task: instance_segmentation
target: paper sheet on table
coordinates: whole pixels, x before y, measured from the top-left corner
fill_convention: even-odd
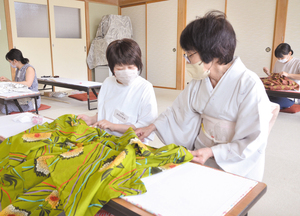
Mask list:
[[[257,184],[257,182],[252,180],[233,175],[225,172],[202,166],[192,163],[186,163],[170,170],[142,179],[145,184],[147,191],[145,194],[134,196],[127,196],[122,198],[154,214],[166,216],[180,216],[185,215],[192,216],[196,215],[207,216],[217,216],[226,214],[239,200]]]

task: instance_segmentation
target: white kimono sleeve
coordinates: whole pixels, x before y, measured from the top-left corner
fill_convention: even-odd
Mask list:
[[[154,122],[157,117],[157,103],[155,93],[153,88],[152,85],[148,84],[143,93],[142,98],[140,98],[141,102],[140,103],[140,107],[138,115],[138,118],[136,123],[134,123],[134,126],[137,128],[148,126],[150,124]]]
[[[98,112],[97,121],[104,120],[102,119],[107,119],[107,116],[105,116],[104,107],[104,101],[107,95],[111,88],[111,82],[110,84],[108,78],[106,78],[102,84],[100,90],[98,94],[97,100],[98,102],[98,106],[97,108]]]
[[[267,142],[269,126],[269,122],[271,118],[270,108],[270,104],[262,84],[258,82],[251,85],[245,81],[239,88],[248,89],[247,91],[243,90],[238,91],[241,92],[237,98],[237,102],[239,105],[239,109],[236,123],[234,136],[231,142],[226,144],[219,144],[211,147],[216,162],[223,170],[253,179],[260,180],[262,179],[264,168],[265,150]]]
[[[196,85],[193,81],[183,90],[173,103],[171,107],[168,107],[166,111],[162,113],[154,123],[157,129],[156,134],[161,140],[164,144],[169,144],[173,143],[177,145],[181,145],[191,150],[193,149],[195,140],[199,132],[201,121],[200,114],[195,111],[192,106],[193,98],[196,95],[192,93],[199,90],[200,85],[198,81]]]

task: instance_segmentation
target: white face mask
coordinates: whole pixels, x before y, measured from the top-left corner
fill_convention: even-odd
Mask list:
[[[281,63],[285,63],[289,60],[285,58],[283,59],[279,59],[277,60]]]
[[[11,63],[10,62],[11,67],[16,68],[18,67],[16,66]]]
[[[210,69],[209,69],[205,71],[204,72],[203,63],[204,62],[200,61],[194,64],[186,64],[186,71],[193,79],[197,80],[201,80],[207,77],[210,73]]]
[[[124,70],[117,70],[114,72],[115,74],[116,79],[121,83],[128,86],[129,85],[134,81],[137,76],[138,78],[138,70],[136,69],[132,70],[130,69],[126,69]]]

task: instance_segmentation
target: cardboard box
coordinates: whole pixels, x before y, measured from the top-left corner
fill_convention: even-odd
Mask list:
[[[44,96],[48,97],[52,97],[53,92],[44,92]]]

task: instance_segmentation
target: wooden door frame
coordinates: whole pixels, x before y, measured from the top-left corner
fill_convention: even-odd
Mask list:
[[[5,17],[6,19],[7,36],[8,40],[8,47],[10,51],[13,47],[12,33],[11,22],[10,15],[9,0],[4,0]],[[10,68],[11,70],[11,75],[13,81],[15,77],[15,68],[14,70],[11,66]]]
[[[276,3],[276,10],[274,28],[274,32],[272,50],[272,55],[271,60],[270,71],[274,71],[273,70],[274,65],[277,60],[277,59],[275,56],[274,52],[276,48],[279,44],[284,42],[285,40],[286,23],[287,19],[288,1],[289,0],[277,0]]]
[[[180,44],[180,39],[181,33],[184,29],[186,27],[187,7],[187,0],[178,0],[178,6],[177,25],[177,50],[176,69],[176,90],[183,90],[185,86],[185,61],[183,57],[184,51],[181,47]]]

